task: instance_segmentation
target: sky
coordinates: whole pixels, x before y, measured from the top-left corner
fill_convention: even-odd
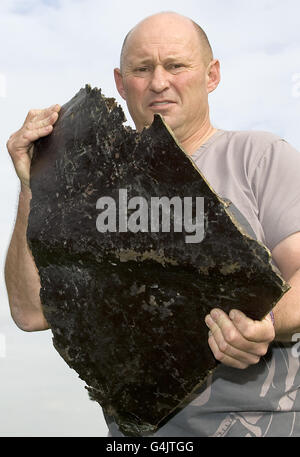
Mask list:
[[[105,96],[114,97],[123,108],[131,126],[133,125],[125,106],[114,85],[113,68],[118,66],[120,49],[126,33],[138,22],[148,15],[163,11],[175,11],[191,18],[205,29],[214,51],[214,57],[220,59],[222,80],[217,90],[210,95],[211,120],[215,127],[230,130],[263,130],[275,133],[300,150],[299,114],[300,110],[300,33],[299,28],[300,0],[181,0],[154,0],[150,2],[109,0],[1,0],[0,8],[0,232],[0,436],[107,436],[107,428],[99,405],[89,400],[84,384],[59,356],[52,344],[51,331],[28,333],[19,330],[11,319],[4,280],[4,263],[16,216],[19,187],[18,179],[6,148],[6,142],[10,135],[21,127],[30,108],[44,108],[55,103],[63,105],[87,84],[101,89]]]

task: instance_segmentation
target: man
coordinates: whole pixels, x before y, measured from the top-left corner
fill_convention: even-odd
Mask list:
[[[205,320],[209,329],[208,342],[216,359],[222,362],[199,392],[199,396],[170,420],[157,432],[156,436],[199,436],[294,435],[300,436],[300,400],[297,396],[297,387],[300,383],[299,360],[293,356],[290,340],[300,330],[300,186],[298,176],[300,165],[300,154],[284,141],[274,135],[261,132],[227,132],[213,128],[209,115],[208,94],[218,86],[220,79],[220,64],[213,57],[211,48],[203,30],[191,20],[175,13],[160,13],[145,19],[132,29],[126,38],[122,49],[120,69],[115,69],[114,73],[117,89],[126,102],[137,129],[151,124],[154,113],[160,113],[173,131],[181,145],[190,156],[220,197],[228,198],[249,223],[257,239],[271,249],[273,260],[291,287],[274,309],[275,323],[268,315],[261,321],[253,321],[237,310],[233,310],[227,315],[220,309],[213,309]],[[6,261],[6,281],[12,316],[18,326],[26,331],[47,330],[48,325],[43,315],[39,295],[40,283],[36,267],[26,242],[26,231],[31,194],[29,186],[29,172],[32,141],[51,133],[61,107],[55,105],[47,109],[30,111],[22,128],[11,136],[7,145],[21,183],[21,189],[17,219]],[[111,417],[106,417],[112,436],[121,435]]]

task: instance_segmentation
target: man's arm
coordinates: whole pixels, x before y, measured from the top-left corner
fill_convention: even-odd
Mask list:
[[[300,331],[300,232],[297,232],[284,240],[273,249],[272,255],[279,268],[284,279],[291,285],[291,289],[282,297],[273,310],[275,319],[275,328],[269,315],[265,317],[262,321],[255,321],[247,317],[241,312],[233,309],[228,315],[220,309],[214,309],[205,319],[206,323],[210,330],[208,341],[211,349],[216,359],[229,366],[242,369],[258,362],[262,356],[266,354],[270,342],[275,339],[281,341],[291,341],[293,334]]]
[[[40,289],[40,278],[33,258],[27,243],[26,234],[30,207],[31,191],[29,186],[30,178],[30,169],[31,155],[33,142],[39,138],[47,135],[53,131],[53,124],[57,121],[60,105],[54,105],[53,107],[42,110],[33,110],[29,112],[21,129],[12,135],[7,143],[7,148],[10,154],[21,184],[17,217],[10,245],[8,249],[5,267],[5,278],[12,318],[13,318],[18,327],[25,331],[31,331],[46,330],[49,326],[43,313],[39,295]]]
[[[289,284],[291,288],[282,298],[278,303],[274,309],[276,340],[283,341],[291,341],[292,335],[300,331],[300,232],[298,232],[285,239],[276,246],[272,252],[272,255],[281,272],[283,277]]]
[[[27,243],[26,236],[27,224],[30,207],[31,191],[23,185],[19,197],[18,212],[14,230],[8,251],[5,268],[5,277],[10,306],[12,317],[18,327],[25,331],[43,330],[49,328],[43,314],[39,295],[40,289],[40,281],[38,272]]]

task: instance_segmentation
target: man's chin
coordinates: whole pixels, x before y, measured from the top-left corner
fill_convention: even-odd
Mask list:
[[[160,114],[165,123],[173,132],[176,127],[176,124],[174,120],[171,116],[162,114],[163,113],[154,113],[156,114]],[[154,119],[154,116],[153,117]]]
[[[138,131],[142,131],[144,127],[145,128],[146,128],[150,127],[153,122],[154,118],[154,115],[160,115],[167,126],[174,132],[175,128],[176,128],[176,124],[172,118],[173,117],[167,116],[169,115],[164,115],[160,113],[154,113],[153,115],[146,120],[145,120],[143,125],[138,127],[137,128]]]

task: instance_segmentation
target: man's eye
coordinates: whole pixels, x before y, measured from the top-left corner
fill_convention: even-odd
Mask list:
[[[139,72],[144,72],[148,71],[148,67],[139,67],[134,71]]]
[[[179,63],[174,63],[176,64],[172,64],[171,67],[171,68],[175,69],[179,69],[179,68],[183,67],[183,64]]]

